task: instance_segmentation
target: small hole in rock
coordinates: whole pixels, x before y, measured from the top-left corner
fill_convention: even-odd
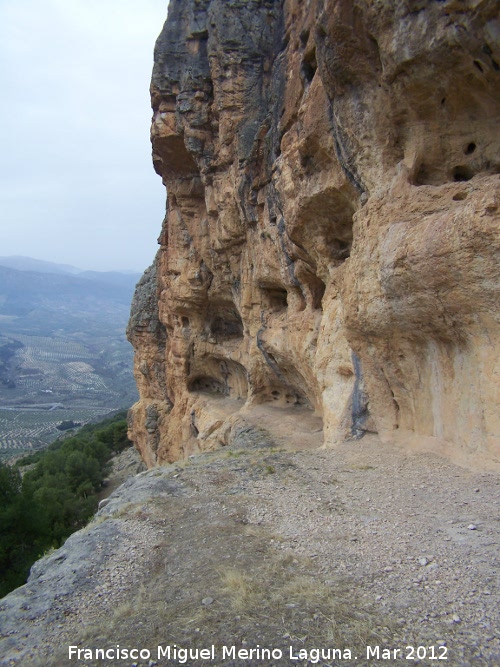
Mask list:
[[[415,185],[419,186],[429,184],[431,181],[431,175],[428,167],[424,164],[422,164],[416,173],[414,181]]]
[[[217,315],[213,318],[210,324],[210,333],[217,338],[224,340],[228,340],[232,338],[239,338],[243,337],[243,326],[241,318],[237,312],[233,311],[227,311],[223,316]]]
[[[185,327],[189,327],[189,319],[187,317],[183,317],[181,318],[182,326]]]
[[[315,50],[313,50],[305,56],[301,66],[301,72],[306,81],[310,83],[314,77],[315,73],[317,69],[317,64]]]
[[[188,389],[191,392],[201,392],[226,395],[228,394],[228,389],[222,381],[217,378],[206,376],[200,376],[194,378],[189,382]]]
[[[476,150],[476,145],[473,141],[466,146],[466,147],[464,151],[465,154],[470,155]]]
[[[300,40],[303,46],[305,46],[306,45],[309,38],[309,30],[304,29],[304,30],[301,31],[300,36]]]
[[[322,301],[326,288],[326,286],[319,278],[317,283],[312,289],[312,305],[314,309],[322,309]]]
[[[481,63],[477,60],[474,60],[474,64],[477,69],[481,72],[483,72],[483,67]]]
[[[270,286],[261,286],[264,307],[272,312],[276,313],[287,309],[288,303],[288,295],[286,289]]]
[[[333,250],[333,254],[335,258],[343,261],[344,260],[350,257],[351,242],[337,240],[335,244],[337,247]]]
[[[465,192],[458,192],[453,196],[453,200],[458,201],[462,201],[466,199],[467,197],[467,193]]]
[[[462,165],[460,166],[456,166],[453,170],[453,179],[458,182],[471,180],[474,174],[472,170],[466,166]]]

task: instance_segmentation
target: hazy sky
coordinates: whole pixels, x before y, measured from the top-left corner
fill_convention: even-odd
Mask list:
[[[149,133],[151,115],[149,91],[154,45],[167,14],[168,0],[0,0],[0,256],[21,255],[98,270],[125,269],[144,270],[151,262],[158,247],[156,243],[165,209],[165,191],[152,166]]]

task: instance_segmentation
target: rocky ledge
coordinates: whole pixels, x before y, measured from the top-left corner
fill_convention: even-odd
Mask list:
[[[216,660],[188,660],[192,667],[305,664],[290,659],[290,653],[332,648],[351,652],[352,663],[361,666],[404,664],[406,660],[367,659],[366,646],[408,653],[407,646],[425,646],[454,667],[491,667],[500,663],[500,598],[498,574],[500,548],[497,512],[500,481],[497,473],[474,473],[429,454],[413,453],[381,443],[374,435],[339,445],[335,452],[293,449],[302,445],[301,433],[291,433],[286,444],[255,424],[239,419],[233,424],[227,447],[137,475],[116,490],[88,528],[71,536],[63,547],[35,564],[27,584],[0,601],[0,664],[6,667],[177,665],[179,660],[158,659],[158,646],[198,650],[215,645]],[[82,650],[116,649],[117,644],[123,649],[139,648],[151,653],[143,659],[92,659]],[[282,659],[239,660],[223,654],[223,646],[244,650],[260,648],[281,650]],[[81,659],[68,659],[69,645],[81,650]],[[339,664],[338,660],[322,660],[321,664]]]

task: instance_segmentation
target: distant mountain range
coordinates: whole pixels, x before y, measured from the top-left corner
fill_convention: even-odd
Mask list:
[[[80,269],[71,265],[61,264],[36,259],[22,256],[8,256],[6,257],[0,257],[0,266],[26,272],[31,272],[68,275],[80,278],[105,282],[126,286],[135,285],[142,274],[134,271],[103,271],[105,272],[86,270]]]
[[[87,321],[89,314],[99,322],[108,322],[120,313],[117,324],[124,326],[135,286],[141,274],[114,272],[80,271],[74,267],[46,262],[29,258],[11,257],[0,259],[0,327],[4,330],[12,330],[12,324],[16,332],[23,331],[28,327],[30,333],[41,335],[48,335],[55,329],[74,332],[82,330],[82,319]],[[13,268],[7,264],[14,265],[18,268]]]
[[[15,256],[0,257],[0,266],[2,266],[23,271],[34,271],[42,273],[52,273],[75,274],[81,273],[82,270],[70,265],[60,264],[17,255]]]

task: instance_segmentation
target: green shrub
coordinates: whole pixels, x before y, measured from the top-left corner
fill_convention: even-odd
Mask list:
[[[46,550],[59,547],[71,533],[83,527],[97,510],[97,492],[101,489],[104,478],[109,474],[111,457],[131,444],[127,438],[127,425],[124,412],[98,423],[86,425],[74,436],[54,442],[45,450],[26,457],[12,467],[0,463],[0,597],[25,582],[31,566]],[[21,478],[19,466],[31,464],[35,466]]]

